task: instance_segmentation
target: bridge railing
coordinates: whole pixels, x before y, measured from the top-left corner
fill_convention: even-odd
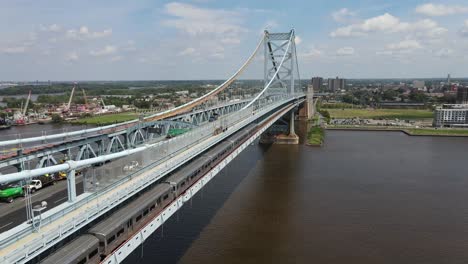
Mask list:
[[[231,128],[226,133],[222,133],[219,138],[215,137],[218,141],[209,141],[207,139],[212,137],[216,125],[209,124],[184,135],[184,136],[173,138],[160,144],[157,144],[148,149],[148,153],[155,152],[166,153],[160,150],[166,148],[169,154],[161,160],[155,162],[152,158],[145,162],[144,166],[138,170],[127,174],[99,191],[82,195],[79,198],[75,203],[69,204],[64,208],[58,207],[44,213],[43,218],[43,225],[45,226],[54,222],[71,212],[79,208],[85,208],[85,212],[78,216],[74,217],[69,221],[60,225],[26,244],[7,254],[4,259],[9,261],[14,259],[19,260],[27,257],[55,242],[58,239],[68,235],[91,221],[101,214],[133,194],[152,183],[204,150],[235,131],[241,127],[251,122],[260,116],[288,101],[295,98],[291,95],[288,99],[272,102],[265,102],[264,107],[256,111],[251,108],[246,109],[230,115],[226,120],[217,120],[217,125],[224,124]],[[32,226],[25,224],[6,232],[0,235],[0,248],[4,248],[32,232]],[[137,175],[141,175],[135,183],[117,192],[109,193],[117,187],[135,178]],[[182,154],[179,159],[172,159],[175,155]],[[204,140],[208,142],[205,144],[201,144]],[[190,141],[192,145],[185,145]],[[155,156],[155,159],[162,156]],[[170,144],[176,144],[171,147]],[[157,170],[153,170],[158,166]]]

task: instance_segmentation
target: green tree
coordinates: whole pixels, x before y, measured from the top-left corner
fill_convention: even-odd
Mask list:
[[[58,114],[53,114],[52,117],[52,122],[55,123],[59,123],[63,122],[63,118]]]

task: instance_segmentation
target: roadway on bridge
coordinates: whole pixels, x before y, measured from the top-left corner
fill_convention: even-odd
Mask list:
[[[4,232],[26,221],[26,202],[24,197],[17,197],[13,203],[0,202],[0,232]],[[51,209],[67,201],[68,197],[67,190],[67,181],[61,181],[56,184],[49,186],[39,190],[32,195],[33,206],[42,202],[43,201],[47,201],[47,207],[46,211]],[[83,194],[82,176],[78,176],[76,185],[77,195]]]

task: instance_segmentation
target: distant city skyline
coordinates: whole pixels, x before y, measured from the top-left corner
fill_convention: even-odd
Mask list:
[[[226,79],[238,68],[253,50],[265,28],[275,32],[283,32],[294,28],[297,36],[297,48],[302,80],[315,76],[329,77],[338,76],[348,79],[411,78],[442,78],[450,73],[452,79],[468,77],[468,2],[451,0],[435,2],[414,0],[389,2],[384,0],[324,1],[223,1],[197,0],[180,2],[162,1],[90,1],[28,0],[12,1],[0,0],[0,81],[18,81],[129,80],[185,80]],[[251,74],[261,79],[261,72]]]

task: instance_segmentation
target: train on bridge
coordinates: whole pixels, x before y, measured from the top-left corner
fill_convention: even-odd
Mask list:
[[[118,249],[121,245],[145,226],[161,213],[165,208],[179,197],[183,195],[186,191],[252,135],[257,131],[257,124],[251,124],[238,132],[226,140],[213,147],[199,157],[195,158],[183,167],[173,172],[160,182],[155,185],[149,187],[135,199],[91,228],[84,234],[78,237],[49,256],[42,263],[50,264],[61,263],[83,264],[88,263],[107,263],[105,258]]]

